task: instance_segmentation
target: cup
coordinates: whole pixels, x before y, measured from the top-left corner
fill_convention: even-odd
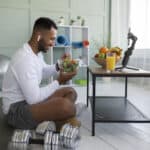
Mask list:
[[[115,69],[116,59],[116,55],[113,53],[107,53],[106,56],[106,70],[109,72],[114,70]]]

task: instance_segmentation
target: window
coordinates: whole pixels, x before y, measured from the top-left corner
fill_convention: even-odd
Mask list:
[[[136,45],[136,49],[150,49],[150,0],[130,0],[131,4],[130,2],[130,24],[131,32],[135,34],[138,38],[137,44]]]

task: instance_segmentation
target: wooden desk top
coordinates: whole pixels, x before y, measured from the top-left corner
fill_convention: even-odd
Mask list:
[[[112,76],[116,77],[114,76],[118,77],[116,76],[121,77],[121,76],[124,77],[122,76],[133,77],[150,77],[150,71],[142,70],[143,69],[136,70],[126,69],[120,70],[116,70],[111,72],[107,72],[106,70],[99,67],[89,66],[88,68],[90,73],[93,75],[98,76],[107,76],[114,77]]]

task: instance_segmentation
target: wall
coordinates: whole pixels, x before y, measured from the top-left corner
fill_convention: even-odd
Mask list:
[[[68,24],[70,19],[75,18],[78,16],[84,16],[86,25],[89,26],[89,35],[91,43],[90,55],[92,56],[97,50],[96,48],[101,45],[107,45],[109,42],[109,0],[72,0],[16,0],[0,0],[0,36],[1,34],[0,41],[0,53],[8,56],[12,56],[17,49],[25,42],[29,39],[31,34],[33,23],[37,17],[44,16],[50,17],[56,21],[61,16],[65,17],[66,24]]]

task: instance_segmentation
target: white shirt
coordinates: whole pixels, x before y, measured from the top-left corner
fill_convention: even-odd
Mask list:
[[[47,99],[55,90],[59,88],[59,84],[57,80],[54,81],[47,85],[43,87],[40,87],[41,79],[46,78],[57,74],[56,70],[55,65],[50,65],[46,64],[42,58],[40,53],[37,55],[33,52],[30,46],[26,43],[14,56],[11,61],[7,71],[4,77],[2,90],[3,104],[2,109],[3,107],[3,113],[6,114],[8,113],[10,105],[13,103],[21,101],[26,100],[28,104],[35,104],[43,101]]]

